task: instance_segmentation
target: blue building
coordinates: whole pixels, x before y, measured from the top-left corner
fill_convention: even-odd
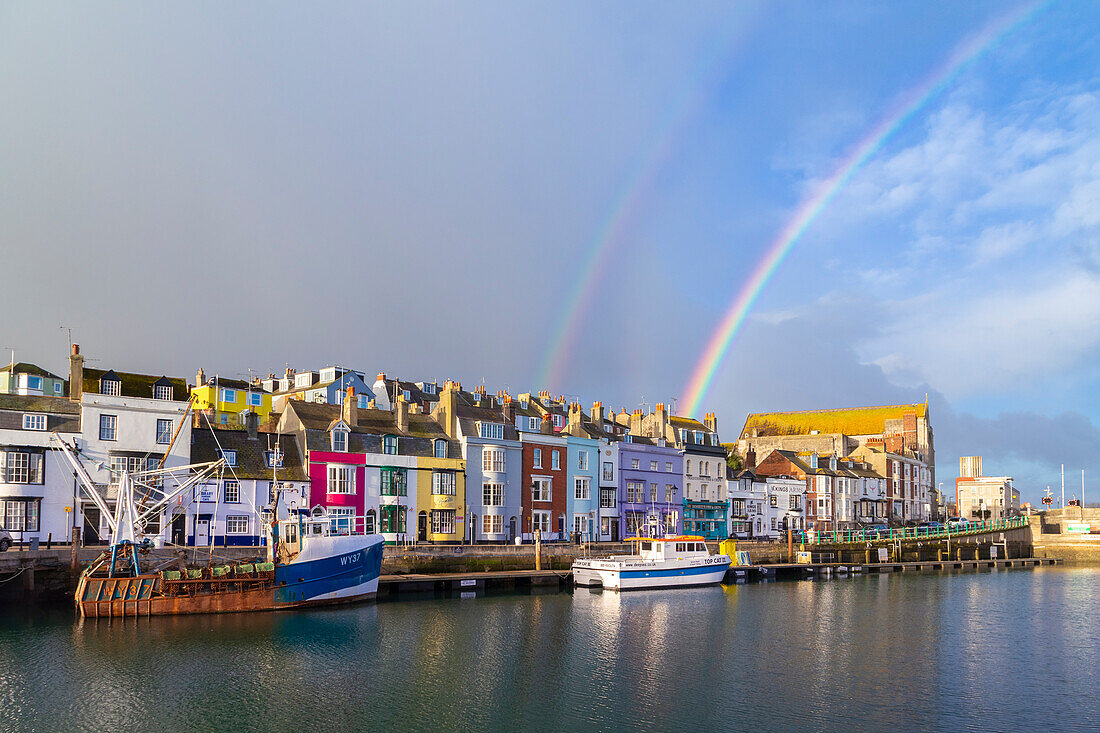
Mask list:
[[[632,430],[625,435],[619,446],[619,478],[620,482],[619,507],[624,536],[653,536],[676,535],[683,533],[682,515],[683,501],[683,460],[681,452],[664,438],[650,438],[635,433],[634,426],[640,434],[641,410],[636,410],[631,418]]]
[[[600,426],[591,421],[583,412],[579,403],[572,403],[569,407],[567,422],[559,435],[567,439],[567,512],[570,518],[569,530],[585,541],[596,541],[599,537],[599,512],[600,496],[598,476],[601,458],[600,438],[603,434]]]

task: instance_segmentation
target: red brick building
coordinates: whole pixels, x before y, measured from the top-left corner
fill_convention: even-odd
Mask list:
[[[567,522],[567,445],[566,438],[541,433],[521,432],[522,454],[522,532],[525,539],[534,539],[534,530],[540,530],[542,540],[567,539],[569,528]],[[547,430],[553,424],[545,420],[541,426]]]

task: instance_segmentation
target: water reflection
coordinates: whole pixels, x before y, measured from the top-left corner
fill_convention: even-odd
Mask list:
[[[1057,720],[1056,729],[1088,729],[1098,709],[1095,601],[1100,574],[1092,570],[1043,569],[1035,571],[862,577],[667,591],[614,592],[581,590],[568,594],[414,601],[294,613],[77,621],[68,613],[0,615],[0,724],[17,730],[92,729],[307,729],[323,721],[342,730],[432,728],[527,729],[662,727],[840,730],[1025,729]]]

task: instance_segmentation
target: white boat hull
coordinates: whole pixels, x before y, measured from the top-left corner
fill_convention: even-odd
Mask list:
[[[572,568],[574,585],[584,587],[601,587],[611,590],[630,590],[713,585],[722,581],[731,562],[729,556],[713,556],[683,564],[584,560],[577,561]]]

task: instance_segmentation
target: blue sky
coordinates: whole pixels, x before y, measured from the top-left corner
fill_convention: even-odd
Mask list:
[[[122,3],[93,10],[50,2],[2,6],[0,17],[0,250],[12,273],[1,293],[0,346],[15,347],[19,358],[63,369],[66,324],[91,358],[127,368],[192,375],[198,367],[228,375],[338,362],[407,376],[560,392],[629,408],[679,397],[705,342],[767,246],[809,192],[886,113],[968,39],[1017,5],[1002,2],[700,3],[610,3],[327,4],[323,6],[197,3],[172,7]],[[845,406],[931,397],[941,480],[952,480],[959,454],[984,454],[986,469],[1014,474],[1028,499],[1057,479],[1058,463],[1097,472],[1100,253],[1100,8],[1089,2],[1050,2],[958,75],[875,154],[803,237],[771,281],[725,361],[705,402],[732,439],[748,411]],[[626,191],[636,204],[581,323],[560,385],[532,385],[587,251]]]

